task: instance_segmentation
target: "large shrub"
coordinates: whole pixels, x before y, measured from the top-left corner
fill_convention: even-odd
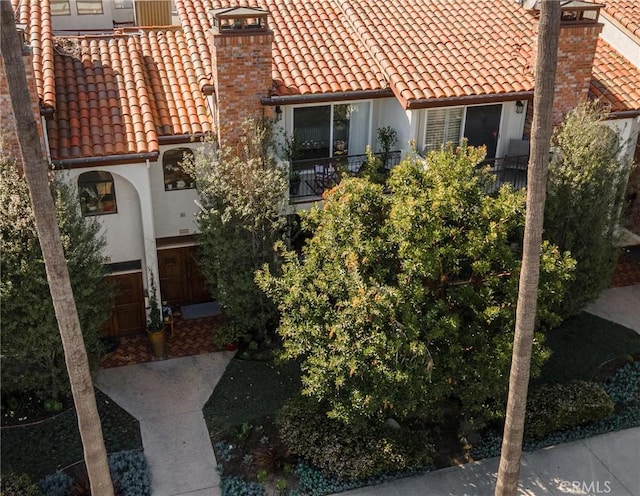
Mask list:
[[[346,426],[343,422],[326,417],[326,406],[305,398],[296,398],[288,402],[283,408],[278,418],[280,436],[290,452],[308,460],[315,466],[327,473],[343,479],[352,479],[367,478],[386,472],[426,467],[431,461],[435,450],[427,430],[404,428],[396,429],[384,423],[365,426]]]
[[[285,171],[278,166],[272,148],[272,135],[271,122],[266,121],[246,121],[243,127],[244,136],[236,150],[224,145],[217,150],[211,143],[197,151],[193,164],[186,166],[197,179],[198,192],[200,196],[200,209],[197,219],[200,230],[200,268],[214,296],[221,304],[224,314],[223,328],[219,337],[221,344],[233,341],[246,333],[259,340],[266,330],[274,331],[277,321],[277,312],[274,304],[266,298],[254,282],[254,272],[267,262],[275,271],[280,263],[273,250],[274,242],[282,237],[286,220],[281,214],[287,184]]]
[[[543,437],[551,433],[594,422],[612,416],[614,409],[614,403],[607,393],[599,384],[585,381],[573,381],[568,383],[544,384],[531,390],[528,397],[525,424],[525,438],[530,440]]]
[[[608,286],[614,270],[617,257],[615,238],[630,165],[619,157],[621,146],[618,134],[604,122],[607,116],[607,112],[596,103],[587,103],[578,106],[569,113],[553,138],[553,154],[549,166],[544,225],[544,237],[559,247],[563,251],[569,251],[576,262],[575,277],[569,286],[568,295],[558,307],[558,311],[565,318],[578,312]]]
[[[44,263],[35,227],[28,189],[25,179],[19,176],[15,164],[6,158],[0,160],[2,178],[0,189],[2,250],[0,287],[2,334],[2,395],[10,395],[28,391],[44,399],[55,398],[70,389],[62,346],[45,272]],[[99,233],[100,227],[97,223],[82,216],[74,192],[62,182],[53,180],[51,186],[54,197],[59,228],[64,248],[85,345],[92,369],[96,369],[100,352],[99,329],[110,314],[110,291],[105,282],[102,250],[104,243]]]
[[[330,416],[353,424],[363,419],[384,420],[388,417],[437,416],[442,404],[454,397],[460,402],[464,416],[478,423],[503,415],[511,355],[520,262],[519,240],[524,223],[525,195],[507,186],[490,195],[491,178],[478,168],[485,150],[464,146],[431,154],[424,160],[412,155],[394,169],[387,185],[391,192],[365,179],[345,179],[325,196],[323,208],[315,208],[304,215],[304,226],[312,235],[301,255],[287,251],[281,277],[265,270],[257,276],[262,288],[277,302],[281,315],[279,332],[283,339],[285,358],[301,359],[303,393],[328,406]],[[538,319],[540,326],[556,320],[548,308],[563,297],[565,280],[571,277],[572,261],[548,243],[543,244]],[[537,332],[533,352],[533,374],[537,372],[545,357],[541,334]]]

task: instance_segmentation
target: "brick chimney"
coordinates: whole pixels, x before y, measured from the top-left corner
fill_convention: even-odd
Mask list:
[[[237,7],[226,9],[216,9],[209,12],[213,28],[206,34],[212,56],[213,80],[215,91],[215,103],[214,116],[220,142],[233,146],[238,143],[241,133],[241,124],[247,118],[257,118],[271,111],[261,104],[260,97],[267,96],[272,84],[272,51],[273,33],[267,26],[268,12],[258,8]]]
[[[18,139],[16,124],[11,101],[3,58],[0,56],[0,153],[17,159],[19,169],[22,171],[21,151]],[[40,112],[39,100],[34,72],[32,56],[29,46],[25,42],[22,52],[29,92],[32,105],[32,109],[40,137],[43,155],[45,150],[44,143],[44,137]],[[18,25],[18,33],[22,41],[24,42],[24,26]]]
[[[566,114],[587,98],[598,37],[604,26],[598,22],[601,5],[584,1],[563,2],[561,9],[561,20],[555,89],[553,122],[555,126],[562,122]],[[534,41],[532,67],[534,67],[537,54],[537,32]]]

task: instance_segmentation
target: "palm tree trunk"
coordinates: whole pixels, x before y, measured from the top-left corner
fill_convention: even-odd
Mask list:
[[[560,22],[560,5],[558,0],[543,0],[541,4],[538,38],[538,49],[535,70],[535,90],[531,145],[531,155],[528,170],[528,179],[522,265],[519,284],[514,342],[504,434],[495,496],[515,496],[517,489],[519,476],[532,346],[536,313],[546,185],[552,127],[552,117]]]
[[[66,363],[78,419],[78,424],[84,450],[84,456],[93,496],[113,496],[113,489],[88,361],[56,218],[54,204],[49,185],[47,164],[42,158],[40,142],[34,117],[22,57],[22,48],[17,34],[11,2],[0,0],[1,8],[0,12],[2,33],[1,38],[1,53],[6,70],[8,86],[15,119],[25,175],[29,186],[36,226],[45,262],[47,277],[64,350]]]

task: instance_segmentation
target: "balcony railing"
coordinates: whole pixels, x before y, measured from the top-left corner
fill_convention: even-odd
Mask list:
[[[519,189],[525,188],[527,184],[527,172],[529,157],[527,154],[522,156],[516,156],[497,158],[485,161],[482,165],[491,165],[491,171],[497,176],[497,187],[504,183],[510,183],[514,188]]]
[[[290,200],[294,202],[314,201],[320,199],[324,191],[338,184],[344,175],[359,176],[362,172],[363,167],[367,162],[367,154],[336,156],[329,158],[323,158],[299,160],[294,161],[292,165],[292,174],[290,178],[290,188],[289,192]],[[387,154],[386,162],[383,166],[387,172],[400,163],[401,151],[392,151]],[[375,156],[382,161],[386,161],[382,153],[376,153]]]
[[[326,158],[299,160],[293,162],[289,194],[291,202],[315,201],[321,198],[324,191],[329,189],[338,184],[344,175],[359,176],[362,172],[362,167],[367,163],[367,155],[363,154]],[[481,166],[490,165],[492,172],[497,176],[497,187],[504,183],[509,183],[518,189],[526,187],[529,156],[524,155],[491,159],[483,162]],[[401,151],[393,151],[388,154],[385,170],[389,171],[401,161]],[[382,160],[382,153],[375,153],[376,157]]]

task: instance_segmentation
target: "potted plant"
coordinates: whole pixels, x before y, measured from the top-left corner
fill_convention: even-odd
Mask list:
[[[151,271],[151,276],[149,305],[147,323],[147,332],[151,345],[153,356],[159,358],[164,358],[166,355],[166,336],[162,313],[158,302],[157,291],[153,277],[153,273]]]
[[[398,140],[396,131],[393,127],[389,126],[385,126],[377,129],[377,137],[382,153],[382,157],[381,157],[383,169],[389,169],[389,164],[390,152],[393,147],[397,144]]]
[[[289,195],[294,196],[298,194],[301,182],[300,172],[296,171],[292,171],[289,178]]]

